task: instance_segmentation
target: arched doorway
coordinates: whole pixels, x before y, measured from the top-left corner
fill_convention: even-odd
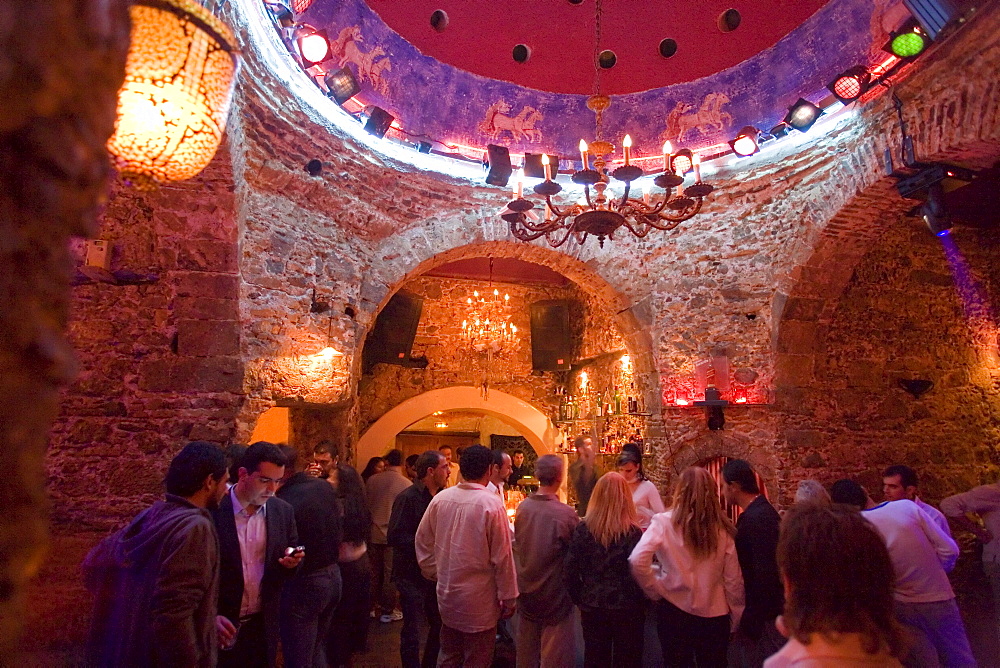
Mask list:
[[[480,388],[469,386],[454,386],[429,391],[404,401],[381,416],[358,440],[355,461],[362,462],[372,457],[381,456],[394,445],[397,434],[415,422],[437,411],[449,411],[468,410],[495,416],[517,428],[538,454],[555,453],[561,438],[559,431],[544,413],[529,403],[514,396],[497,390],[491,390],[488,399],[483,398]]]

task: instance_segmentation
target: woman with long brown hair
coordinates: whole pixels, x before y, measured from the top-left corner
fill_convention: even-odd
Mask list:
[[[586,516],[574,531],[568,551],[565,572],[570,596],[580,609],[585,647],[585,667],[594,668],[641,666],[643,652],[644,598],[629,569],[628,557],[643,535],[637,524],[637,515],[626,480],[618,473],[610,472],[598,479],[589,502]]]
[[[744,607],[744,587],[734,542],[735,528],[722,511],[716,482],[706,469],[692,466],[681,473],[676,483],[670,510],[654,516],[649,527],[629,558],[634,576],[648,596],[656,601],[657,627],[666,666],[726,667],[729,634],[737,626]],[[652,563],[655,555],[659,568]]]

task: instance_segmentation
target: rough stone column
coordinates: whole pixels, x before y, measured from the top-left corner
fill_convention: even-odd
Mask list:
[[[58,388],[74,375],[74,356],[64,337],[69,299],[69,236],[93,234],[109,171],[105,144],[114,127],[117,91],[122,84],[129,26],[126,0],[5,0],[0,3],[0,275],[0,451],[4,481],[0,490],[0,664],[11,660],[21,625],[24,585],[44,559],[47,524],[42,470],[47,434],[58,407]]]

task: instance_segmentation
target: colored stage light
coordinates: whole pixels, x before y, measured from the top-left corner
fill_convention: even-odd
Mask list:
[[[864,66],[857,66],[846,71],[839,75],[828,87],[828,88],[841,103],[847,104],[859,98],[868,88],[872,76]]]
[[[823,112],[818,106],[801,97],[789,110],[784,122],[794,129],[804,132],[809,130]]]
[[[348,100],[355,96],[360,90],[360,86],[350,69],[345,67],[336,71],[327,73],[323,79],[328,89],[328,95],[339,104],[342,105]]]
[[[366,113],[368,117],[365,127],[366,131],[375,136],[382,139],[395,119],[393,115],[381,108],[376,106],[371,106],[366,109]]]
[[[297,44],[304,66],[309,67],[318,64],[328,59],[331,55],[329,43],[325,29],[318,31],[314,30],[311,32],[306,31],[297,38]]]
[[[693,153],[688,149],[681,149],[674,154],[672,160],[672,167],[674,172],[682,177],[693,170]]]
[[[929,43],[929,39],[916,21],[911,19],[897,31],[891,33],[890,40],[882,49],[902,59],[914,58],[921,54],[927,47]]]
[[[759,151],[758,140],[759,132],[754,126],[747,126],[740,130],[740,131],[735,139],[729,142],[729,144],[736,155],[743,157],[749,156],[754,154]]]

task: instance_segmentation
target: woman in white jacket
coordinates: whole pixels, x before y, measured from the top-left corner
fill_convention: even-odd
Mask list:
[[[629,558],[633,574],[647,596],[656,601],[657,627],[666,666],[725,667],[729,635],[737,626],[744,607],[744,586],[734,542],[735,528],[722,511],[716,483],[705,468],[691,467],[682,472],[675,486],[672,509],[653,517],[649,527]],[[658,567],[652,564],[655,555]]]

